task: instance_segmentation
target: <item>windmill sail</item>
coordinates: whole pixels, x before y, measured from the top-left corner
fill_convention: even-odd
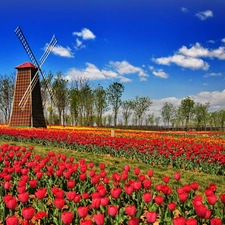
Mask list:
[[[40,66],[34,55],[22,31],[20,27],[18,26],[15,31],[15,33],[17,36],[28,55],[31,61],[38,69],[35,75],[31,81],[24,94],[20,102],[19,103],[19,107],[23,110],[31,93],[36,84],[39,79],[38,74],[38,72],[39,70],[42,75],[43,79],[45,83],[45,85],[48,90],[50,94],[50,96],[54,104],[56,103],[55,98],[51,88],[49,87],[49,83],[46,78],[45,74],[42,72],[41,68],[47,58],[53,49],[57,42],[55,35],[54,34],[44,53],[40,59]]]

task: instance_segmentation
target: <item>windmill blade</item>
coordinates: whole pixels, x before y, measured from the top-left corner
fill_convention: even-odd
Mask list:
[[[40,60],[40,67],[42,66],[49,55],[55,46],[57,42],[57,40],[54,34],[53,36],[44,53],[40,59],[39,62]]]
[[[27,41],[20,27],[18,26],[15,31],[14,31],[21,43],[28,55],[31,60],[32,63],[39,68],[38,62],[37,61]]]
[[[50,53],[53,49],[57,42],[55,35],[53,35],[53,36],[45,51],[40,60],[40,66],[38,63],[27,41],[20,27],[18,26],[15,31],[15,33],[17,36],[28,55],[31,61],[34,65],[38,67],[37,75],[39,70],[41,73],[47,89],[48,89],[51,98],[54,104],[55,104],[56,101],[53,93],[51,88],[49,88],[49,85],[44,73],[42,72],[41,67],[44,63]],[[33,89],[31,88],[33,83],[33,78],[25,93],[20,102],[20,106],[24,107],[30,94]],[[35,76],[33,77],[36,77],[36,73]],[[23,102],[24,100],[24,104]]]

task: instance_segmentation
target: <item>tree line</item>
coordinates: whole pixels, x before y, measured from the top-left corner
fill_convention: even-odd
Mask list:
[[[70,82],[63,77],[62,72],[57,72],[56,76],[50,71],[47,76],[47,81],[50,85],[56,101],[52,102],[47,89],[43,80],[41,84],[42,99],[44,111],[47,124],[86,126],[115,126],[126,127],[130,126],[141,127],[147,126],[148,127],[189,130],[189,129],[204,130],[208,129],[215,130],[219,129],[224,130],[225,118],[225,110],[223,109],[209,113],[210,103],[208,102],[204,103],[196,102],[188,96],[182,99],[179,106],[175,106],[171,103],[167,102],[163,103],[160,114],[160,116],[155,116],[150,110],[153,103],[149,97],[143,96],[144,97],[136,96],[135,99],[122,100],[122,96],[125,89],[124,84],[117,82],[112,82],[106,89],[99,84],[95,85],[91,84],[89,80],[82,78],[77,79]],[[15,74],[0,76],[0,123],[9,123],[10,114],[12,109],[14,85],[15,81]]]

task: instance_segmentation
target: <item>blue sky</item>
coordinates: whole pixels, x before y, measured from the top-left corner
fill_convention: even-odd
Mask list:
[[[210,101],[212,111],[225,108],[225,0],[219,0],[79,0],[32,0],[8,0],[1,3],[0,12],[0,26],[1,30],[0,41],[0,74],[9,74],[15,72],[15,67],[29,60],[22,46],[14,33],[17,26],[21,27],[35,56],[38,60],[44,52],[46,46],[54,33],[58,41],[53,51],[42,67],[47,73],[51,70],[55,75],[60,70],[67,79],[72,80],[78,77],[87,77],[92,85],[102,84],[105,88],[114,81],[123,83],[125,87],[123,99],[133,99],[137,96],[149,96],[153,102],[152,109],[153,113],[159,111],[165,101],[178,105],[183,98],[190,96],[196,101],[204,103]]]

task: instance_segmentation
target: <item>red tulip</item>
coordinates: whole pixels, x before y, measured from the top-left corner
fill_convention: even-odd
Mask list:
[[[108,206],[108,214],[112,217],[116,216],[116,215],[118,212],[118,206],[116,206],[110,205],[112,206]]]
[[[38,211],[40,212],[37,212],[35,216],[35,220],[38,220],[46,217],[47,216],[46,212],[42,211]]]
[[[7,208],[10,209],[14,210],[16,208],[17,202],[15,197],[14,199],[14,197],[10,195],[5,195],[7,196],[3,196],[3,199],[5,203]]]
[[[102,163],[99,165],[100,169],[100,170],[104,170],[106,166],[104,163]]]
[[[186,220],[185,219],[184,217],[178,217],[173,219],[173,224],[176,225],[185,225]]]
[[[80,194],[77,194],[74,199],[73,201],[76,203],[79,203],[81,198]]]
[[[107,206],[109,203],[109,199],[106,195],[106,197],[101,198],[101,205],[103,206]]]
[[[135,175],[139,175],[140,173],[140,168],[134,168],[134,173]]]
[[[207,211],[207,207],[203,205],[200,205],[195,207],[195,211],[198,217],[199,216],[201,218],[205,218]]]
[[[35,192],[35,196],[40,200],[44,199],[46,194],[46,188],[40,188]]]
[[[218,218],[212,218],[210,221],[210,225],[222,225],[222,220]]]
[[[217,200],[217,196],[214,194],[211,195],[207,197],[208,202],[210,205],[214,205],[215,204]]]
[[[27,207],[29,208],[23,208],[22,211],[22,216],[23,216],[25,220],[31,220],[33,218],[35,211],[36,210],[32,207]]]
[[[152,199],[152,194],[148,192],[143,194],[143,199],[145,203],[149,203]]]
[[[88,208],[85,206],[80,206],[80,208],[79,206],[77,210],[79,217],[84,218],[87,216],[88,212]]]
[[[171,203],[167,203],[169,204],[167,205],[170,211],[174,211],[176,208],[176,203],[173,202],[169,202]]]
[[[94,166],[94,162],[90,162],[89,165],[90,168],[92,169]]]
[[[81,174],[79,176],[81,181],[85,181],[86,179],[86,173]]]
[[[62,220],[63,224],[68,225],[70,225],[72,223],[73,217],[73,213],[69,211],[67,212],[63,212],[62,215]]]
[[[128,225],[139,225],[139,219],[137,218],[133,218],[135,217],[131,218],[132,219],[128,220]]]
[[[18,200],[23,203],[27,203],[29,198],[29,193],[27,192],[23,192],[25,193],[18,194]]]
[[[119,198],[120,195],[122,190],[121,188],[114,188],[110,190],[111,196],[116,199]]]
[[[56,198],[64,198],[64,191],[60,189],[57,189],[59,190],[54,193],[54,194]]]
[[[125,210],[127,215],[133,217],[135,215],[136,211],[136,207],[132,205],[128,206],[125,208]]]
[[[153,177],[154,172],[152,171],[154,170],[148,170],[147,174],[149,177]]]
[[[93,225],[92,220],[81,220],[80,223],[80,225],[92,225],[92,223]]]
[[[225,204],[225,193],[220,195],[220,199],[223,204]]]
[[[132,194],[134,190],[133,186],[127,186],[129,187],[125,187],[125,190],[126,194],[131,195]]]
[[[104,225],[104,214],[95,214],[94,216],[94,220],[97,225]]]
[[[55,199],[54,200],[54,204],[56,208],[61,209],[64,207],[65,201],[65,200],[61,198],[57,198]]]
[[[82,198],[86,200],[87,199],[89,198],[89,193],[85,192],[83,193],[82,194]]]
[[[29,184],[31,188],[36,188],[37,186],[37,180],[35,179],[33,179],[29,181]]]
[[[67,187],[70,188],[74,188],[76,184],[74,180],[68,180],[67,183]]]
[[[151,188],[152,182],[151,180],[144,180],[143,183],[144,188],[147,190],[149,190]]]
[[[94,209],[98,209],[99,208],[101,203],[101,199],[99,198],[95,198],[93,199],[92,200],[92,206]]]
[[[70,191],[72,192],[68,192],[67,191],[66,196],[69,201],[75,200],[74,199],[76,195],[76,192],[74,191]]]
[[[18,225],[19,224],[19,220],[17,216],[8,216],[6,219],[6,225]]]
[[[5,190],[9,190],[11,186],[11,183],[8,181],[7,180],[4,184],[4,188]]]
[[[146,216],[148,223],[152,223],[153,224],[156,220],[156,212],[148,212],[147,211]]]
[[[183,192],[179,194],[178,195],[180,202],[184,203],[184,201],[185,203],[188,197],[187,193],[185,192]]]
[[[169,182],[170,178],[169,176],[164,176],[163,179],[164,183],[168,184],[167,183]]]
[[[186,225],[198,225],[198,221],[197,220],[193,218],[190,218],[186,220]]]
[[[194,183],[190,184],[191,189],[195,191],[196,190],[197,190],[199,185],[198,184],[197,182],[192,182]]]
[[[181,176],[182,175],[178,172],[177,172],[173,174],[175,175],[174,176],[175,180],[179,181]]]
[[[155,203],[158,205],[162,205],[164,200],[165,199],[161,196],[156,196],[154,199]]]

